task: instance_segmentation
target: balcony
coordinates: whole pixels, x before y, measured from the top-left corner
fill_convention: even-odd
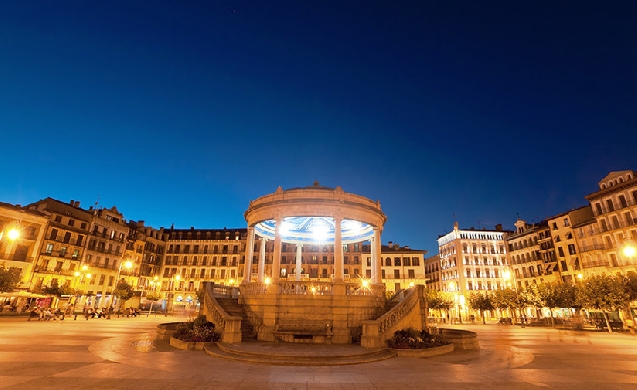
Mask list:
[[[599,212],[598,207],[594,206],[593,207],[594,216],[598,216],[609,213],[618,211],[637,204],[637,202],[633,199],[627,199],[624,203],[618,202],[613,202],[611,207],[608,206],[608,204],[601,205],[600,210],[601,208],[601,213]]]
[[[595,244],[583,246],[580,249],[580,253],[584,253],[597,250],[606,250],[608,249],[606,245],[604,244],[598,243],[596,244]]]

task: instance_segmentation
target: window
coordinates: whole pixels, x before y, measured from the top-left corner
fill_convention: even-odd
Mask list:
[[[415,270],[411,269],[409,270],[408,271],[408,277],[411,279],[415,279]]]
[[[576,254],[575,245],[573,244],[569,244],[568,247],[569,254],[572,255]]]
[[[69,226],[73,227],[75,222],[73,219],[69,219],[68,223],[68,227]]]
[[[395,257],[394,260],[394,265],[397,266],[401,266],[401,259],[399,257]]]
[[[62,216],[56,216],[55,218],[55,222],[60,223],[61,223],[62,218],[60,217]]]
[[[553,230],[557,230],[558,228],[557,223],[555,222],[553,222],[552,227]]]
[[[47,244],[46,246],[45,253],[50,255],[52,253],[54,245],[52,244]]]
[[[400,279],[400,270],[396,269],[394,271],[394,279]]]
[[[73,253],[72,258],[75,259],[79,258],[79,249],[74,249]]]
[[[417,257],[412,257],[412,266],[419,266],[419,258]]]
[[[563,248],[561,247],[556,248],[558,249],[558,253],[559,257],[562,257],[566,256],[564,254]]]
[[[60,257],[64,257],[66,255],[67,251],[67,247],[61,247],[60,252]]]
[[[58,230],[56,229],[52,229],[51,231],[50,238],[51,240],[55,240],[57,237]]]
[[[568,218],[564,218],[563,223],[564,223],[564,227],[566,227],[570,226],[569,221],[569,219]]]
[[[608,211],[614,211],[614,208],[612,200],[608,199],[606,200],[607,204]]]

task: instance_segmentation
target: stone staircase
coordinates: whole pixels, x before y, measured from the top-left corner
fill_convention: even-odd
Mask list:
[[[383,315],[388,312],[392,309],[399,303],[400,303],[400,300],[393,297],[392,299],[388,299],[385,303],[384,307],[380,308],[377,309],[375,317],[372,319],[377,319],[381,317]]]
[[[226,311],[226,313],[232,316],[238,316],[242,318],[241,325],[242,341],[252,340],[256,340],[256,335],[254,331],[253,327],[249,321],[245,311],[244,307],[238,303],[238,298],[220,297],[215,297],[220,306]]]

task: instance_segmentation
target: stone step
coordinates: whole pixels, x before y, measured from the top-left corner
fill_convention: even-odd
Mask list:
[[[248,319],[243,306],[239,304],[237,298],[216,298],[218,303],[224,310],[228,314],[234,316],[238,316],[242,318],[241,325],[242,341],[247,340],[255,340],[256,336],[253,328]]]
[[[300,353],[273,353],[269,351],[262,353],[251,350],[251,341],[238,344],[214,343],[208,344],[203,348],[208,355],[228,360],[255,363],[274,365],[293,366],[331,366],[360,364],[374,362],[388,359],[397,356],[395,352],[389,349],[372,350],[357,354],[337,355],[339,354],[331,355],[323,351],[320,355],[303,353],[303,347],[299,347]]]

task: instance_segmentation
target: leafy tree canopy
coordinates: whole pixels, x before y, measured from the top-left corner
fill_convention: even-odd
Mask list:
[[[601,274],[588,277],[577,291],[577,297],[578,303],[587,308],[600,310],[608,312],[618,309],[626,305],[630,300],[630,296],[625,290],[625,286],[619,278],[611,275]]]
[[[121,279],[117,284],[114,293],[114,295],[123,301],[126,301],[130,299],[133,295],[134,290],[132,286],[125,281],[125,279]]]
[[[0,292],[10,292],[14,290],[17,286],[20,280],[20,271],[16,269],[11,269],[2,267],[0,270]]]

